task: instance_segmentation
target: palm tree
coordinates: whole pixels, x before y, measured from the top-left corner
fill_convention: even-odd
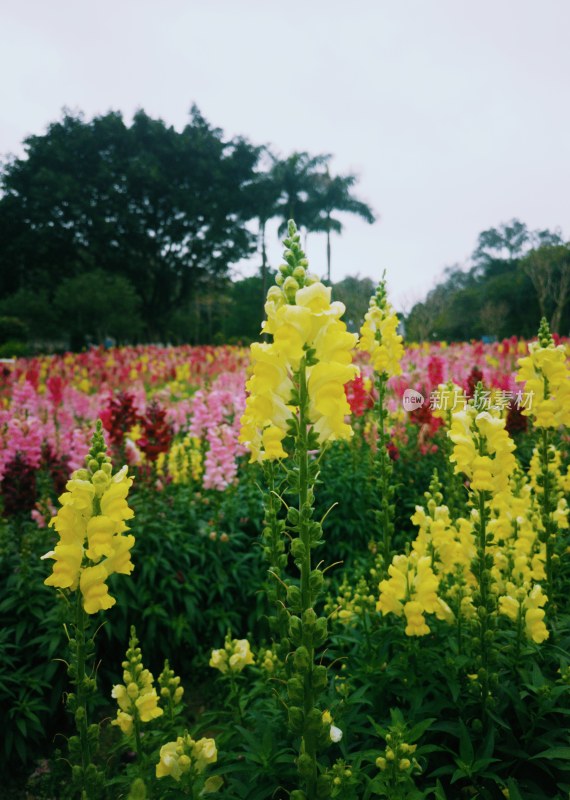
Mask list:
[[[322,174],[318,170],[327,164],[332,156],[327,154],[312,156],[305,152],[295,152],[284,160],[275,160],[271,172],[275,184],[280,187],[281,197],[278,206],[278,216],[284,218],[278,229],[279,236],[286,232],[288,220],[294,219],[299,229],[304,228],[306,232],[313,230],[312,225],[314,221],[313,200],[316,178]]]
[[[258,223],[258,232],[257,236],[258,248],[261,252],[262,301],[264,305],[267,291],[267,271],[266,228],[267,222],[279,214],[278,202],[282,193],[280,184],[274,180],[272,168],[278,159],[264,146],[259,148],[258,157],[262,159],[261,169],[254,173],[254,177],[243,196],[243,200],[250,218],[256,219]]]
[[[372,225],[376,218],[371,208],[365,203],[354,197],[350,191],[358,179],[354,174],[331,176],[327,165],[325,173],[314,176],[313,192],[310,198],[308,212],[310,221],[310,229],[316,232],[325,232],[327,239],[327,279],[330,284],[331,276],[331,247],[330,236],[332,231],[341,234],[343,227],[342,222],[331,215],[335,212],[356,214]]]

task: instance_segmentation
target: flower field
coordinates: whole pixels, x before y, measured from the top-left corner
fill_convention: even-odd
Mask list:
[[[226,798],[313,800],[317,798],[509,798],[513,800],[568,798],[570,791],[570,588],[568,520],[570,391],[569,342],[552,337],[544,321],[532,343],[512,339],[490,344],[403,343],[382,281],[358,336],[347,331],[341,306],[309,271],[294,227],[290,227],[283,266],[267,297],[265,335],[249,349],[230,347],[131,347],[19,360],[1,365],[0,412],[1,571],[0,704],[5,716],[0,758],[10,796],[32,798]]]

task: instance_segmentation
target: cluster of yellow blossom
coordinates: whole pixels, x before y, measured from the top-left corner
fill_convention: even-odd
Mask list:
[[[113,686],[112,697],[117,700],[119,708],[116,719],[111,723],[118,726],[125,735],[130,735],[136,721],[146,723],[162,715],[163,711],[158,704],[159,700],[153,682],[153,677],[149,670],[143,667],[141,650],[133,626],[126,656],[126,660],[122,662],[124,683]]]
[[[542,319],[537,341],[528,344],[529,355],[519,360],[519,371],[515,380],[525,383],[525,392],[533,399],[527,408],[523,409],[522,413],[533,418],[535,425],[545,428],[557,428],[562,425],[570,425],[570,371],[564,345],[555,346],[546,321]]]
[[[326,287],[305,269],[308,264],[299,245],[299,236],[290,225],[290,238],[286,240],[285,264],[279,269],[278,284],[269,289],[265,307],[267,318],[262,330],[273,337],[273,342],[255,343],[251,346],[252,374],[246,385],[248,396],[239,439],[250,451],[252,461],[285,458],[287,454],[283,446],[283,440],[289,432],[288,424],[298,413],[300,392],[305,381],[309,400],[308,419],[321,444],[337,439],[348,439],[353,433],[345,418],[350,412],[343,386],[357,374],[357,368],[350,363],[357,336],[349,333],[340,318],[346,309],[341,302],[331,302],[331,289]]]
[[[223,674],[230,672],[239,673],[247,666],[255,663],[254,657],[247,639],[231,639],[227,636],[224,649],[217,649],[212,651],[209,666],[219,670]]]
[[[168,472],[174,484],[188,484],[192,481],[197,482],[200,480],[203,470],[203,459],[199,439],[188,435],[182,440],[173,444],[168,455]]]
[[[59,497],[61,508],[49,524],[56,529],[60,538],[54,549],[42,557],[54,559],[53,572],[44,582],[48,585],[74,591],[79,587],[83,597],[83,607],[88,614],[93,614],[102,609],[108,609],[117,601],[109,594],[106,580],[113,573],[130,574],[134,567],[130,558],[130,551],[135,541],[134,535],[124,533],[129,530],[124,521],[133,517],[134,513],[129,507],[126,499],[133,480],[128,476],[126,465],[113,476],[110,460],[105,454],[100,425],[94,437],[95,444],[87,460],[87,468],[75,471],[66,485],[66,492]]]
[[[379,582],[380,595],[377,605],[377,610],[384,614],[393,613],[398,616],[405,615],[407,624],[405,630],[406,636],[423,636],[431,631],[425,621],[425,613],[433,613],[440,619],[449,619],[453,617],[451,609],[437,594],[439,582],[431,567],[431,557],[421,556],[412,551],[409,555],[395,555],[388,569],[389,578]]]
[[[447,434],[454,444],[453,455],[449,458],[455,465],[455,473],[464,473],[470,479],[470,487],[473,491],[490,492],[497,498],[509,496],[509,480],[517,464],[513,453],[515,445],[505,428],[505,423],[497,409],[479,412],[473,405],[467,405],[464,409],[452,415],[451,428]]]
[[[530,591],[528,585],[517,587],[513,582],[508,582],[506,588],[506,594],[499,597],[499,613],[505,615],[515,623],[524,622],[526,636],[533,641],[540,644],[549,637],[549,633],[544,622],[545,614],[543,607],[547,603],[547,598],[538,583]]]
[[[391,376],[402,374],[401,360],[404,354],[402,338],[397,332],[399,321],[397,316],[387,298],[384,278],[380,283],[376,292],[370,299],[369,309],[365,315],[364,321],[360,333],[359,349],[369,354],[374,371],[379,374],[386,373]]]
[[[451,518],[447,505],[431,505],[428,501],[428,510],[421,506],[417,506],[414,514],[411,518],[411,522],[418,527],[418,533],[412,545],[413,551],[420,556],[430,556],[432,565],[438,575],[454,575],[459,566],[466,574],[470,574],[470,566],[475,553],[475,547],[473,537],[472,524],[466,520],[459,520],[457,525]]]
[[[217,750],[215,740],[211,738],[202,738],[196,741],[187,734],[180,736],[176,740],[163,745],[160,750],[160,759],[156,767],[156,778],[162,778],[168,776],[172,777],[175,781],[180,781],[181,777],[190,772],[196,776],[201,775],[209,764],[217,763]],[[223,782],[220,777],[216,776],[207,780],[202,793],[212,793],[218,790]]]

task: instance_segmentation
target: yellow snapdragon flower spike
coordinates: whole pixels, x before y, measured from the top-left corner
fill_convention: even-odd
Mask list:
[[[321,445],[333,440],[351,438],[352,430],[344,419],[351,411],[344,392],[344,385],[359,372],[351,362],[357,336],[347,331],[345,323],[340,320],[345,308],[341,302],[331,302],[331,290],[305,269],[308,265],[298,243],[299,238],[294,225],[289,223],[290,238],[284,241],[289,248],[285,253],[286,263],[281,266],[276,285],[269,289],[265,306],[267,318],[263,325],[263,332],[273,338],[271,342],[253,343],[251,347],[251,375],[246,384],[248,394],[239,440],[250,452],[252,461],[283,459],[287,456],[284,441],[289,431],[288,424],[298,413],[299,374],[303,364],[309,399],[309,421]]]
[[[404,354],[402,338],[397,332],[399,321],[397,316],[387,298],[384,280],[379,285],[377,292],[371,297],[369,308],[366,314],[360,333],[359,349],[369,354],[374,371],[379,374],[386,373],[391,376],[402,374],[401,360]]]
[[[163,714],[163,709],[158,706],[159,699],[154,686],[152,674],[142,665],[142,655],[134,627],[132,627],[129,645],[126,655],[126,660],[122,662],[124,683],[113,686],[112,697],[117,700],[119,708],[116,719],[112,723],[120,728],[125,735],[130,735],[135,724],[139,722],[147,723]]]
[[[510,498],[510,478],[516,467],[516,460],[513,454],[515,445],[505,428],[505,421],[501,418],[498,410],[478,412],[474,406],[468,404],[465,409],[453,414],[451,425],[448,435],[454,444],[453,452],[450,459],[455,465],[455,473],[463,473],[469,478],[471,489],[475,491],[484,491],[492,493],[498,500]]]
[[[191,772],[195,775],[201,775],[209,764],[217,763],[217,750],[214,738],[202,738],[197,741],[193,740],[187,733],[177,739],[162,746],[160,752],[160,759],[156,767],[156,778],[172,777],[176,781],[180,781],[183,775]],[[209,793],[215,791],[220,787],[222,782],[221,778],[212,778],[208,788]]]
[[[569,481],[570,469],[563,469],[561,452],[551,443],[548,447],[548,465],[550,477],[550,492],[554,496],[556,507],[552,514],[558,529],[569,529],[569,509],[565,495],[570,489]],[[541,500],[544,493],[541,477],[541,457],[539,449],[535,447],[531,460],[529,470],[530,484],[535,495]],[[543,529],[543,521],[539,518],[538,524]]]
[[[528,344],[529,355],[518,360],[519,370],[515,381],[525,382],[525,391],[529,398],[529,405],[522,410],[523,415],[532,417],[536,426],[547,428],[557,428],[562,425],[570,425],[570,371],[564,345],[555,346],[546,321],[542,319],[537,340]]]
[[[200,447],[200,440],[195,437],[188,435],[181,441],[174,443],[171,448],[167,458],[167,464],[168,472],[174,484],[188,484],[192,481],[197,482],[200,480],[203,470],[203,459]]]
[[[130,574],[134,567],[129,554],[135,541],[134,535],[126,534],[128,528],[125,521],[133,517],[134,513],[127,504],[127,496],[133,480],[128,476],[126,466],[113,475],[110,460],[105,454],[105,447],[99,422],[87,462],[87,468],[75,471],[66,485],[66,491],[60,497],[61,508],[49,524],[59,533],[59,540],[54,549],[43,556],[54,560],[53,572],[43,583],[62,589],[80,590],[83,598],[83,608],[90,615],[114,605],[116,601],[109,593],[106,580],[113,573]]]

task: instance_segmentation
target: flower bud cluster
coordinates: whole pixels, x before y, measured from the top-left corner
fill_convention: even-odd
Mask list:
[[[255,659],[247,639],[236,640],[230,638],[229,633],[226,637],[224,648],[213,650],[210,657],[209,666],[219,670],[222,674],[233,673],[239,673],[247,666],[255,663]]]
[[[140,722],[147,723],[163,714],[163,709],[158,706],[159,700],[153,682],[153,677],[149,670],[144,668],[142,661],[142,655],[134,626],[132,626],[129,647],[126,653],[126,659],[122,662],[124,683],[113,686],[112,697],[117,700],[119,707],[116,719],[111,723],[118,726],[125,735],[130,735],[134,725]]]

